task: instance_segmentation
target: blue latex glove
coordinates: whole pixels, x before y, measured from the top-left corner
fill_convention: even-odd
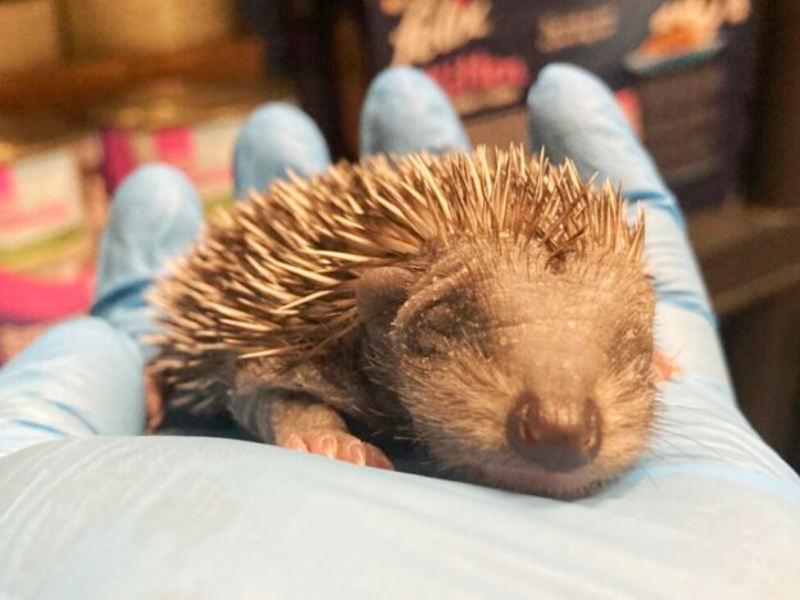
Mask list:
[[[602,83],[578,69],[553,65],[542,72],[529,97],[532,142],[545,144],[552,159],[571,155],[586,174],[595,170],[624,183],[630,197],[642,202],[648,220],[647,254],[658,291],[657,334],[660,347],[676,358],[684,376],[667,384],[658,441],[639,467],[594,497],[567,503],[459,483],[366,468],[260,444],[218,439],[155,437],[97,437],[89,434],[137,433],[142,423],[140,373],[144,352],[129,336],[150,326],[142,316],[141,289],[167,256],[185,243],[196,220],[196,201],[178,174],[142,170],[119,192],[104,246],[97,316],[52,330],[0,374],[0,442],[9,454],[0,460],[0,598],[433,598],[685,598],[796,598],[800,585],[800,487],[797,476],[754,433],[735,406],[711,311],[675,203]],[[419,73],[400,68],[374,81],[364,108],[362,140],[364,152],[465,147],[464,131],[436,88]],[[285,120],[305,118],[283,107],[279,125],[255,117],[243,134],[237,156],[238,190],[263,181],[241,179],[299,164],[301,172],[321,168],[328,157],[312,128],[307,147],[294,138],[291,146],[315,148],[316,156],[283,155]],[[137,232],[117,230],[123,215],[138,211]],[[84,436],[47,444],[30,444],[68,436]]]

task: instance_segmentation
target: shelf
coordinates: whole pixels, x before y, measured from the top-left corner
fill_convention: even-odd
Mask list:
[[[689,234],[700,264],[716,311],[723,318],[800,285],[800,210],[771,208],[746,205],[739,201],[732,200],[720,209],[692,214],[687,218]]]
[[[732,201],[719,210],[690,215],[688,219],[689,232],[715,309],[720,318],[720,331],[731,376],[739,404],[753,426],[766,441],[796,467],[800,467],[800,443],[797,433],[800,429],[800,347],[797,342],[797,333],[800,329],[800,309],[795,294],[800,287],[800,210],[751,206]]]
[[[62,115],[79,116],[90,106],[114,99],[129,89],[153,80],[176,77],[199,82],[252,83],[263,80],[266,57],[265,42],[256,36],[221,41],[195,48],[167,54],[123,59],[106,59],[90,62],[66,64],[56,67],[18,74],[4,75],[0,93],[0,110],[55,111]]]

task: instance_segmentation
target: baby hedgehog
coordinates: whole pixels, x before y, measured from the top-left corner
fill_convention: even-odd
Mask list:
[[[620,193],[607,182],[600,188],[582,179],[571,161],[557,165],[512,146],[508,151],[480,148],[472,154],[415,154],[400,158],[373,157],[356,164],[340,164],[308,180],[293,175],[221,214],[209,224],[200,242],[151,293],[164,331],[154,340],[160,352],[149,368],[167,409],[185,407],[207,415],[229,410],[235,420],[263,441],[368,465],[393,468],[379,440],[406,440],[422,453],[438,475],[559,498],[586,495],[630,468],[647,447],[662,361],[652,342],[655,296],[643,268],[644,219],[641,215],[629,226]],[[367,443],[349,432],[361,430]]]

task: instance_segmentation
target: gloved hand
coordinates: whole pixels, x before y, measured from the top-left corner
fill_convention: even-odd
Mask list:
[[[553,161],[571,155],[586,175],[596,170],[624,185],[629,198],[642,204],[647,217],[647,256],[658,293],[657,332],[659,346],[678,363],[683,375],[665,386],[655,446],[640,466],[596,496],[569,503],[470,485],[372,469],[264,445],[220,439],[153,437],[97,437],[90,434],[135,434],[142,426],[141,366],[147,352],[130,337],[149,328],[140,293],[168,256],[187,243],[200,221],[195,199],[182,177],[161,167],[138,172],[118,193],[103,248],[96,316],[54,329],[0,373],[0,445],[8,454],[0,460],[0,598],[294,597],[365,598],[695,597],[794,598],[800,585],[796,543],[800,536],[800,487],[797,476],[755,434],[736,408],[711,312],[675,202],[629,128],[606,87],[595,78],[570,66],[544,68],[529,96],[532,147],[544,143]],[[364,153],[466,148],[464,132],[440,90],[415,70],[394,68],[374,81],[363,108],[362,143]],[[328,158],[318,134],[300,113],[282,106],[254,117],[243,133],[236,154],[237,189],[266,184],[257,174],[279,175],[288,163],[303,174],[323,167]],[[83,436],[48,444],[31,444],[70,436]]]
[[[142,368],[152,352],[141,343],[141,337],[155,328],[143,295],[155,276],[164,272],[166,261],[183,251],[198,234],[202,221],[202,208],[192,184],[181,172],[169,166],[155,164],[141,167],[123,182],[115,195],[99,253],[96,288],[91,317],[74,320],[54,328],[0,371],[0,455],[38,442],[83,435],[141,434],[144,421]],[[330,159],[324,140],[311,119],[290,105],[275,103],[254,112],[239,137],[233,162],[238,196],[250,188],[262,189],[273,178],[289,169],[306,174],[325,168]]]

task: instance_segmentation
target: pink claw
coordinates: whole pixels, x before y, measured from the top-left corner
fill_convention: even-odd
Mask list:
[[[393,465],[378,448],[362,441],[347,432],[321,430],[309,431],[311,432],[291,433],[278,444],[289,449],[312,453],[361,465],[390,470],[394,470]]]

